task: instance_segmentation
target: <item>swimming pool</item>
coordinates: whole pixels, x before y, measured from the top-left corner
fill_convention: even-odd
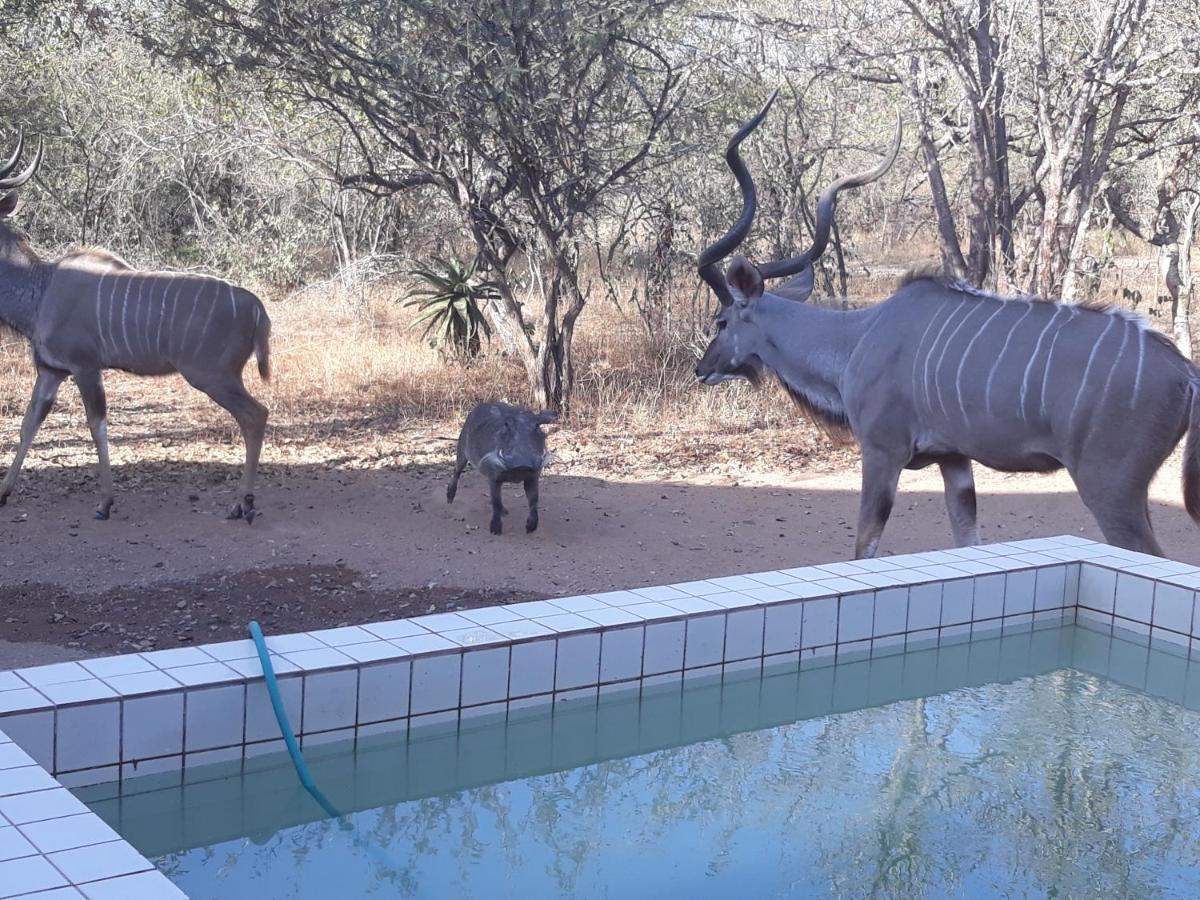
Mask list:
[[[325,817],[299,784],[286,756],[272,755],[191,770],[182,786],[129,778],[119,795],[89,805],[193,898],[518,897],[932,896],[1031,895],[1195,896],[1200,894],[1200,711],[1200,664],[1137,642],[1075,626],[1057,626],[797,671],[704,676],[571,706],[546,706],[449,729],[432,728],[320,746],[306,752],[319,786],[346,816],[342,825]]]

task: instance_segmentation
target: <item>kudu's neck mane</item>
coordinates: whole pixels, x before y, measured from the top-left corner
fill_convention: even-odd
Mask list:
[[[851,356],[873,319],[874,309],[846,311],[822,308],[765,294],[758,302],[757,313],[765,344],[761,358],[764,366],[775,374],[794,401],[817,424],[835,436],[847,439],[851,437],[850,426],[841,392],[841,380]]]
[[[43,262],[22,237],[7,230],[0,223],[0,322],[14,329],[27,337],[31,337],[35,322],[41,280],[43,276]]]

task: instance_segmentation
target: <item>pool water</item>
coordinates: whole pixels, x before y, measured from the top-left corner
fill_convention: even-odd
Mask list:
[[[300,787],[285,757],[254,758],[233,772],[193,770],[182,788],[127,781],[123,796],[90,804],[195,900],[251,898],[466,897],[940,897],[945,896],[1200,897],[1200,711],[1200,665],[1072,625],[834,666],[650,690],[643,694],[467,727],[456,733],[385,736],[308,751],[316,780],[346,819],[328,821]]]

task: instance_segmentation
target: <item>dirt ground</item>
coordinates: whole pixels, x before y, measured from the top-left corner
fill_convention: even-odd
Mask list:
[[[516,600],[608,590],[844,559],[852,554],[859,471],[855,455],[815,444],[798,429],[705,448],[699,438],[677,436],[652,459],[630,457],[621,436],[586,437],[563,430],[550,439],[562,462],[543,479],[541,529],[524,534],[524,499],[511,487],[506,532],[495,538],[487,530],[486,484],[469,471],[453,506],[444,499],[450,444],[441,443],[413,462],[414,454],[358,454],[354,465],[266,463],[257,494],[262,514],[253,526],[223,519],[237,471],[231,464],[132,462],[116,466],[118,497],[111,521],[93,521],[94,469],[84,463],[86,442],[67,455],[43,452],[0,517],[0,669],[82,656],[161,648],[238,637],[255,616],[268,632],[324,627]],[[991,541],[1064,533],[1101,537],[1065,476],[1004,475],[981,470],[977,474],[982,537]],[[948,546],[950,539],[937,470],[907,473],[880,552],[897,553]],[[1200,564],[1200,540],[1179,503],[1179,455],[1165,466],[1153,488],[1156,528],[1169,556]]]

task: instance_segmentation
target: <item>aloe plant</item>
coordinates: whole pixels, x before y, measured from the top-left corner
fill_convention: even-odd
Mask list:
[[[491,338],[491,331],[480,304],[499,296],[493,284],[476,278],[476,262],[465,263],[459,260],[434,257],[430,263],[410,270],[409,274],[421,280],[422,284],[407,293],[405,306],[416,306],[420,312],[411,327],[424,326],[424,335],[432,345],[444,351],[448,348],[456,355],[466,358],[476,357],[482,349],[482,337]]]

